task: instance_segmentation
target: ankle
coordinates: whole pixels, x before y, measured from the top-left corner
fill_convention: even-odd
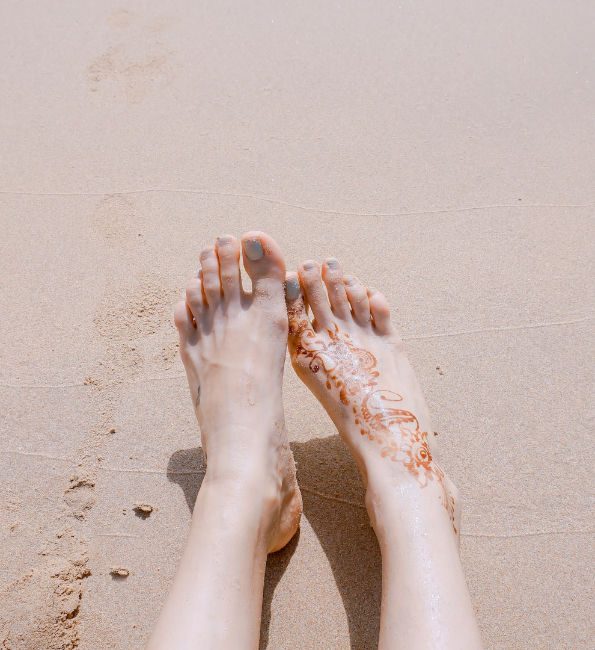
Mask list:
[[[210,492],[217,495],[222,499],[237,501],[241,503],[246,502],[258,503],[271,498],[280,493],[280,479],[256,464],[249,464],[231,469],[227,468],[214,468],[209,463],[201,488],[208,486]]]
[[[251,521],[266,525],[278,518],[281,505],[281,496],[280,481],[268,476],[263,472],[257,471],[253,468],[231,473],[217,472],[210,472],[208,469],[200,489],[199,496],[204,492],[204,497],[226,510],[234,517],[236,512],[243,522]]]
[[[270,532],[275,518],[267,516],[261,500],[248,498],[250,494],[236,485],[208,481],[205,477],[199,491],[193,511],[189,542],[193,544],[206,537],[214,539],[219,547],[234,553],[241,548],[249,549],[254,553],[266,556],[269,544]]]
[[[365,499],[366,507],[371,521],[379,540],[409,531],[413,528],[427,530],[445,526],[452,532],[453,528],[449,512],[445,505],[446,496],[442,486],[435,481],[431,481],[422,486],[411,477],[398,472],[376,471],[371,474],[369,472]]]

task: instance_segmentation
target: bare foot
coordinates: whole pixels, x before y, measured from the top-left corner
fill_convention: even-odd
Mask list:
[[[287,335],[287,319],[284,298],[285,265],[277,244],[263,232],[249,232],[242,237],[243,265],[252,282],[252,294],[243,291],[240,274],[240,242],[230,235],[218,238],[214,247],[205,248],[200,254],[201,276],[191,280],[186,289],[186,300],[176,306],[175,321],[180,337],[180,350],[201,432],[203,448],[207,456],[207,471],[204,481],[249,498],[252,507],[256,503],[269,553],[282,548],[297,531],[302,510],[302,502],[295,475],[295,464],[288,443],[282,405],[282,381]]]
[[[387,480],[400,488],[417,486],[430,496],[440,499],[455,531],[459,529],[459,510],[456,488],[432,458],[427,438],[431,427],[429,413],[420,386],[405,354],[402,342],[390,321],[390,309],[386,299],[380,292],[368,289],[352,276],[344,276],[337,260],[328,258],[321,268],[318,263],[311,261],[303,262],[297,274],[287,274],[286,295],[289,318],[289,347],[293,365],[298,375],[321,402],[354,455],[366,485],[372,476],[376,480]],[[314,318],[310,320],[307,310],[308,304]]]

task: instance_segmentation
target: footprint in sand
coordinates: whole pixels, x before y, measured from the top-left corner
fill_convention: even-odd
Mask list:
[[[144,17],[123,8],[114,11],[107,18],[107,24],[114,30],[113,34],[126,37],[124,41],[114,44],[92,61],[87,67],[86,73],[90,92],[94,93],[105,92],[111,97],[120,97],[130,104],[137,104],[143,101],[150,93],[161,90],[173,80],[172,52],[157,40],[157,36],[167,30],[172,21],[168,16]]]
[[[170,84],[173,78],[173,68],[171,64],[172,52],[159,44],[155,44],[151,52],[135,55],[127,51],[123,45],[118,45],[111,47],[105,52],[94,60],[87,68],[87,75],[90,91],[96,93],[103,90],[112,95],[116,95],[121,97],[131,104],[137,104],[144,100],[150,93],[162,89]]]

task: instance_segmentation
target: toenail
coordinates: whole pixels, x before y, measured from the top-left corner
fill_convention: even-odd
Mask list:
[[[286,282],[286,296],[289,301],[294,301],[299,297],[300,293],[300,286],[297,278],[289,278]]]
[[[354,276],[350,275],[344,277],[345,284],[350,285],[350,286],[355,284],[356,283],[356,279]]]
[[[206,249],[202,251],[201,252],[199,257],[201,261],[202,260],[207,258],[214,254],[214,250],[212,249]]]
[[[339,268],[339,263],[337,259],[333,258],[326,259],[326,263],[327,267],[334,270]]]
[[[222,246],[230,244],[232,241],[232,237],[230,236],[220,236],[222,237],[217,237],[217,238],[216,242],[218,246]]]
[[[252,239],[244,241],[244,249],[247,256],[251,261],[256,261],[261,259],[264,255],[263,247],[259,239]]]
[[[315,267],[315,263],[311,261],[310,261],[303,263],[303,268],[305,271],[309,271],[314,269]]]

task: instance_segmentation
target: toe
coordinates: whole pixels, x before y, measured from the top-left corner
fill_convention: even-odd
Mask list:
[[[300,282],[296,273],[288,273],[286,278],[285,287],[285,296],[288,316],[289,328],[289,341],[290,349],[293,353],[301,337],[306,330],[313,331],[308,317],[303,295],[301,291]]]
[[[198,322],[201,315],[204,309],[204,303],[202,285],[201,279],[197,278],[193,278],[188,282],[186,289],[186,303],[195,322]]]
[[[252,231],[242,235],[243,265],[252,282],[252,292],[255,300],[264,300],[283,301],[283,286],[285,279],[285,265],[282,253],[277,243],[265,233],[258,231]]]
[[[324,263],[322,269],[322,275],[327,291],[332,311],[337,318],[346,319],[351,316],[351,310],[343,281],[343,274],[342,269],[338,261],[334,258],[329,258]]]
[[[219,275],[219,265],[217,256],[214,248],[210,247],[203,250],[200,255],[202,286],[207,303],[211,307],[215,306],[221,301],[221,289]]]
[[[370,307],[366,288],[363,285],[358,279],[353,276],[349,275],[344,277],[344,282],[347,296],[351,306],[354,320],[361,325],[368,325],[370,322]]]
[[[216,251],[219,264],[220,282],[223,298],[227,302],[238,301],[241,293],[241,282],[239,265],[240,249],[239,241],[235,237],[228,235],[216,238]]]
[[[324,287],[322,283],[320,266],[317,262],[309,260],[303,263],[299,269],[299,274],[300,282],[304,292],[306,300],[312,311],[315,321],[314,325],[316,330],[327,329],[332,326],[333,320],[333,316]]]
[[[389,334],[391,330],[390,315],[390,307],[386,297],[380,292],[369,288],[368,293],[368,297],[373,324],[379,334]]]
[[[197,330],[194,323],[192,314],[187,303],[182,300],[176,304],[174,312],[174,323],[179,332],[180,340],[183,342],[197,335]]]

